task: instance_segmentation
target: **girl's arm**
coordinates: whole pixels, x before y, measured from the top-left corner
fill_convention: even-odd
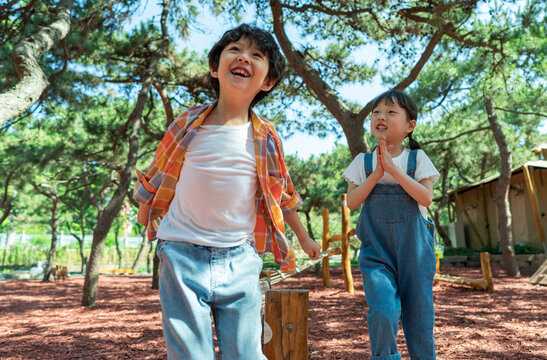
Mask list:
[[[387,172],[391,174],[396,181],[400,184],[407,193],[409,195],[421,205],[427,207],[430,205],[433,199],[433,183],[430,178],[426,178],[418,182],[409,176],[394,164],[389,150],[387,149],[385,139],[381,139],[379,146],[381,155],[380,156],[382,165]]]
[[[418,182],[410,177],[404,172],[398,168],[390,173],[409,195],[421,205],[427,208],[431,203],[433,199],[433,183],[430,178],[425,178]]]
[[[295,211],[283,215],[285,221],[290,227],[293,231],[297,237],[300,245],[302,249],[311,258],[309,259],[315,260],[319,258],[321,249],[320,247],[308,234]]]
[[[377,150],[377,163],[376,167],[374,171],[371,175],[367,177],[363,183],[359,185],[357,185],[352,182],[348,181],[347,200],[347,205],[350,210],[354,210],[361,204],[365,201],[368,196],[377,183],[384,175],[384,170],[381,162],[379,157],[380,153]]]

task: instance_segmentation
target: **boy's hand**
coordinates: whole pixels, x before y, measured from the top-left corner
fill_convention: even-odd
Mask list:
[[[315,260],[319,258],[321,249],[319,245],[310,237],[306,235],[304,239],[299,239],[299,242],[301,247],[312,260]]]

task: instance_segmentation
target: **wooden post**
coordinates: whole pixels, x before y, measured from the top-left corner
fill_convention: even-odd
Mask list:
[[[347,195],[345,194],[340,195],[341,205],[341,209],[342,229],[341,233],[342,237],[341,241],[342,255],[342,268],[344,280],[345,291],[354,294],[354,287],[352,274],[351,270],[351,266],[350,249],[348,236],[349,230],[350,217],[350,213],[346,200]]]
[[[436,270],[435,275],[440,274],[440,262],[439,257],[437,253],[435,253],[436,265]],[[434,284],[439,284],[440,281],[436,279],[434,279]]]
[[[266,292],[265,313],[265,322],[271,329],[272,338],[264,344],[264,354],[268,360],[299,360],[308,358],[307,349],[307,335],[308,301],[309,295],[307,290],[270,290]]]
[[[487,284],[487,291],[492,292],[494,291],[492,275],[490,264],[490,254],[487,252],[482,252],[480,253],[481,263],[481,268],[483,276],[483,279],[486,280]]]
[[[526,188],[529,196],[536,223],[540,239],[542,243],[544,254],[546,251],[545,238],[539,209],[538,204],[536,200],[536,194],[534,186],[534,182],[530,173],[527,164],[522,166],[525,179]]]
[[[327,251],[329,247],[330,240],[329,217],[329,210],[325,208],[322,210],[323,228],[322,251]],[[324,287],[330,287],[330,276],[329,257],[322,258],[322,269],[323,283]]]

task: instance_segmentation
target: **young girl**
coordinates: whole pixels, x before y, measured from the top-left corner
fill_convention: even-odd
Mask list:
[[[433,335],[434,315],[432,287],[435,270],[433,223],[427,218],[426,209],[433,199],[433,183],[439,179],[439,173],[417,142],[412,139],[412,133],[416,125],[417,107],[409,97],[398,91],[391,90],[380,95],[374,100],[371,121],[371,133],[380,142],[373,153],[358,154],[343,174],[348,182],[347,205],[352,210],[363,204],[357,227],[357,234],[362,243],[359,258],[359,266],[362,273],[366,298],[369,308],[367,319],[373,360],[393,360],[401,358],[396,342],[399,320],[401,319],[410,357],[422,360],[435,359],[435,352]],[[407,136],[409,140],[410,151],[401,144]]]

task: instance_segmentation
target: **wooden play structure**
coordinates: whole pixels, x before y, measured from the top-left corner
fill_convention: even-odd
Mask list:
[[[268,360],[299,360],[308,358],[307,347],[307,332],[308,304],[309,294],[307,290],[268,290],[265,295],[264,314],[264,322],[263,351]]]
[[[345,291],[353,294],[354,292],[353,278],[351,270],[351,264],[349,238],[355,235],[355,229],[350,227],[350,212],[346,202],[346,194],[342,194],[340,197],[341,209],[341,234],[330,236],[329,214],[329,210],[324,208],[322,212],[323,224],[322,249],[323,252],[333,251],[342,255],[341,265],[343,274]],[[323,283],[324,287],[330,287],[330,275],[329,256],[322,259],[322,267]],[[341,246],[333,249],[329,249],[330,243],[341,241]]]
[[[437,284],[443,282],[461,286],[465,286],[477,289],[487,290],[489,293],[494,291],[491,268],[490,265],[490,254],[486,252],[481,252],[480,255],[481,263],[481,267],[483,278],[479,279],[470,278],[454,276],[443,274],[440,273],[440,268],[439,257],[435,253],[436,261],[436,273],[434,279],[434,283]]]
[[[322,260],[323,274],[323,282],[326,287],[330,286],[330,280],[329,259],[331,255],[342,254],[342,268],[344,277],[345,291],[354,293],[353,279],[351,269],[349,238],[355,234],[355,229],[349,229],[349,209],[346,205],[346,194],[340,196],[342,219],[342,230],[340,235],[330,236],[328,208],[323,210],[323,239],[321,256],[316,260],[309,260],[295,270],[295,274],[286,274],[276,270],[268,270],[262,272],[260,281],[263,298],[264,327],[263,332],[264,354],[270,360],[294,360],[307,359],[307,329],[308,301],[309,295],[307,290],[271,290],[271,285],[278,283],[289,277],[301,272]],[[329,248],[330,242],[341,242],[341,247]]]
[[[545,260],[539,268],[532,276],[529,281],[530,284],[538,285],[547,286],[547,260]]]
[[[480,181],[448,191],[449,199],[448,210],[449,226],[457,230],[451,238],[452,246],[473,249],[479,249],[485,247],[495,247],[499,239],[497,228],[497,210],[493,195],[500,175],[495,175]],[[547,211],[547,160],[538,160],[528,162],[512,170],[510,182],[509,201],[513,218],[512,225],[512,232],[513,238],[516,242],[542,249],[547,254],[546,236],[547,232],[547,216],[543,216]]]

